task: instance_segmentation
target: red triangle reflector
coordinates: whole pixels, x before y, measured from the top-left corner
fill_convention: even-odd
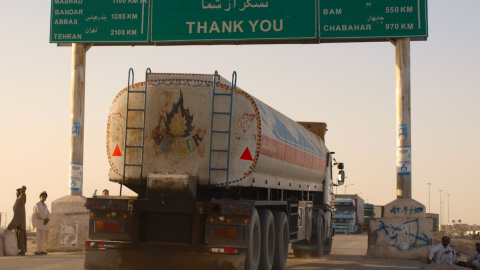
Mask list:
[[[252,156],[248,147],[246,147],[246,148],[240,158],[240,159],[245,160],[253,161],[253,160]]]
[[[118,144],[117,144],[112,155],[113,156],[122,156],[121,152],[119,148]]]

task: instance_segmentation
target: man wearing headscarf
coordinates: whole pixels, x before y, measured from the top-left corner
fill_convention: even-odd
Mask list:
[[[469,267],[473,269],[480,269],[480,242],[476,242],[475,246],[476,248],[477,253],[467,258],[468,266]],[[475,262],[476,261],[478,262]]]
[[[13,207],[14,215],[12,220],[6,229],[11,230],[15,229],[15,230],[19,252],[17,255],[25,255],[27,248],[26,222],[26,214],[25,210],[26,196],[25,192],[27,187],[23,186],[21,188],[16,190],[16,195],[17,197]]]
[[[442,243],[439,244],[431,249],[429,253],[428,262],[430,264],[444,264],[453,265],[457,263],[458,263],[458,258],[460,254],[452,249],[449,244],[450,244],[450,238],[446,236],[442,236]]]
[[[33,209],[32,220],[32,224],[36,232],[37,246],[37,250],[33,253],[36,255],[46,255],[47,253],[48,234],[49,228],[49,224],[50,213],[46,204],[45,203],[48,195],[44,190],[40,195],[40,201],[36,203]]]

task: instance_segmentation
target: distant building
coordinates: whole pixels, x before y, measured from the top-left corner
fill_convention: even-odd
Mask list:
[[[472,226],[468,224],[460,223],[454,223],[456,224],[451,224],[441,225],[441,230],[444,231],[453,231],[457,232],[462,231],[468,231],[473,230]]]
[[[456,223],[458,224],[453,224],[453,228],[456,230],[461,230],[465,231],[470,229],[472,227],[467,224],[462,224]]]
[[[431,213],[426,213],[426,217],[428,218],[432,218],[433,220],[433,226],[432,231],[434,232],[438,232],[439,230],[439,214]]]

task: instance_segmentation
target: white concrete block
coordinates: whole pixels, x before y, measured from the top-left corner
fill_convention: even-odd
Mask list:
[[[83,251],[85,248],[85,241],[88,237],[89,229],[89,212],[85,207],[86,197],[75,195],[68,195],[52,202],[48,248],[49,251],[60,251],[64,252],[73,251]]]
[[[426,259],[432,244],[433,233],[432,232],[432,219],[422,218],[381,218],[377,219],[371,219],[369,229],[368,251],[367,254],[375,257],[384,258],[421,259]]]

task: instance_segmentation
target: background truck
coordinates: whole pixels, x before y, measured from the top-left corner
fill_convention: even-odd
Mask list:
[[[120,195],[124,185],[139,196],[100,196],[87,199],[86,206],[90,211],[89,238],[86,242],[85,268],[142,269],[187,269],[284,269],[290,243],[296,256],[319,256],[330,253],[333,239],[332,208],[333,204],[332,181],[333,169],[332,154],[325,145],[326,123],[295,122],[236,86],[236,72],[230,82],[217,74],[153,74],[148,68],[144,82],[133,84],[133,70],[129,71],[128,87],[119,92],[112,103],[107,126],[107,153],[110,166],[109,180],[120,184]],[[344,171],[340,170],[339,185],[344,182]]]
[[[374,205],[369,203],[365,203],[364,206],[364,223],[363,230],[368,232],[370,219],[371,219],[375,218]]]
[[[339,194],[335,196],[334,228],[335,232],[362,233],[363,233],[364,217],[364,202],[362,198],[356,194],[352,195],[346,194]],[[347,229],[347,224],[348,226],[348,232]]]
[[[375,218],[383,218],[384,214],[384,206],[380,205],[374,205],[374,212]]]

